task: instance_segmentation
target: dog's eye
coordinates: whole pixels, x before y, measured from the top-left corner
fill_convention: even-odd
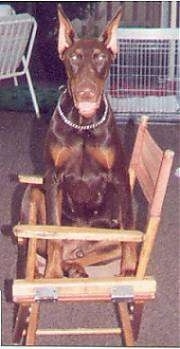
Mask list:
[[[79,53],[75,53],[71,55],[70,58],[70,59],[72,63],[76,63],[82,60],[82,55]]]
[[[105,60],[106,56],[104,54],[100,54],[99,56],[98,54],[98,60],[101,62]]]
[[[105,54],[101,53],[94,53],[94,57],[93,57],[95,61],[97,61],[101,63],[103,63],[106,59],[106,58]]]
[[[76,54],[74,54],[70,57],[73,62],[76,62],[78,59],[78,55]]]

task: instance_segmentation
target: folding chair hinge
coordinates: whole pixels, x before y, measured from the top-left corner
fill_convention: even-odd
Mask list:
[[[120,285],[122,286],[118,286],[112,287],[111,292],[111,300],[114,302],[125,302],[132,301],[134,297],[134,291],[132,286],[130,285]]]
[[[48,286],[49,287],[44,287],[36,288],[35,293],[35,301],[54,301],[58,300],[58,297],[56,289],[52,287]]]

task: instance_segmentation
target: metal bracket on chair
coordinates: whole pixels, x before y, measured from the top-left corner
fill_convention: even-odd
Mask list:
[[[118,286],[112,287],[111,292],[111,300],[114,302],[123,302],[132,301],[134,297],[134,290],[132,286],[130,285],[120,285],[122,286]]]
[[[49,287],[41,287],[36,289],[35,292],[35,301],[54,301],[58,300],[58,297],[56,289],[52,287],[48,286]]]

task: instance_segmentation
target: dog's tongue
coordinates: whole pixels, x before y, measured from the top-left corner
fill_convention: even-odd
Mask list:
[[[81,115],[87,118],[89,118],[93,116],[97,109],[97,103],[91,102],[82,102],[78,103],[78,110]]]

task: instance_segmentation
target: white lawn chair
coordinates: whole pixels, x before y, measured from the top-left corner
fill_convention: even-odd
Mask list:
[[[13,7],[7,4],[0,4],[0,17],[6,16],[10,15],[15,14],[15,11]]]
[[[29,64],[30,60],[35,37],[37,29],[37,24],[34,18],[28,14],[13,14],[6,16],[0,16],[0,80],[5,79],[13,78],[16,87],[18,84],[17,78],[25,74],[31,95],[36,115],[39,119],[40,114],[38,105],[30,74],[29,69]]]

